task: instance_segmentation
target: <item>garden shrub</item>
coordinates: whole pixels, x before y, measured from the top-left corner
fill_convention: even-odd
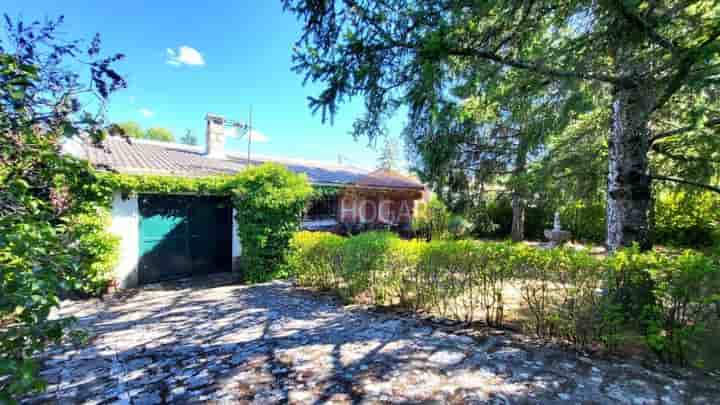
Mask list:
[[[663,190],[658,193],[653,211],[654,215],[654,237],[656,243],[680,246],[711,246],[716,242],[720,242],[716,237],[717,233],[720,229],[720,198],[717,193],[711,192],[691,193],[680,191]]]
[[[507,242],[483,242],[468,240],[402,240],[389,232],[373,232],[348,238],[325,233],[300,232],[292,239],[289,266],[301,284],[336,291],[348,302],[368,302],[378,305],[398,305],[416,312],[432,313],[465,322],[472,322],[481,316],[487,325],[502,326],[507,304],[503,289],[511,283],[520,288],[521,310],[529,315],[522,325],[530,332],[544,338],[561,339],[581,349],[601,341],[611,351],[626,341],[645,342],[666,361],[685,362],[698,348],[699,339],[709,331],[718,329],[718,304],[720,300],[720,269],[717,259],[694,252],[686,252],[678,256],[639,251],[636,247],[619,251],[606,258],[596,258],[587,251],[568,248],[543,249]]]
[[[708,257],[696,252],[686,251],[676,257],[659,259],[658,265],[648,270],[654,282],[653,292],[656,298],[656,304],[652,308],[650,324],[648,328],[647,339],[651,348],[667,361],[686,363],[691,353],[698,350],[698,338],[709,328],[717,325],[719,316],[717,305],[720,301],[720,264]]]
[[[302,231],[295,234],[291,240],[287,263],[289,270],[289,275],[295,277],[300,285],[313,287],[325,290],[338,290],[341,286],[341,277],[340,270],[343,266],[342,257],[344,238],[331,233]]]
[[[68,248],[74,253],[72,260],[76,267],[76,272],[78,291],[84,294],[96,296],[103,294],[114,279],[114,269],[119,257],[119,250],[120,238],[108,232],[110,225],[111,217],[108,209],[99,208],[73,216],[65,220],[65,224],[68,228],[70,239],[74,241]]]
[[[621,250],[609,256],[605,262],[607,269],[607,275],[606,286],[610,299],[625,316],[625,321],[635,323],[639,327],[644,328],[645,317],[637,316],[655,305],[655,296],[653,290],[655,286],[649,270],[659,265],[658,261],[662,259],[661,255],[645,254],[641,253],[637,245],[633,247]]]
[[[361,234],[348,239],[345,243],[342,252],[342,275],[344,283],[341,289],[341,295],[348,300],[361,297],[373,303],[381,304],[388,299],[386,284],[389,277],[387,263],[389,251],[399,244],[400,239],[396,234],[385,231],[374,231]],[[368,295],[362,297],[363,293]]]
[[[420,254],[417,269],[415,290],[417,295],[417,306],[427,311],[435,310],[443,316],[448,316],[450,310],[455,310],[454,318],[462,318],[458,311],[463,308],[456,301],[461,295],[464,290],[472,288],[472,265],[469,257],[464,255],[469,249],[470,241],[432,241],[426,245]]]
[[[452,215],[448,221],[447,227],[449,235],[456,239],[460,239],[467,236],[472,230],[473,225],[467,220],[463,217],[459,215]]]
[[[443,202],[436,197],[432,197],[428,202],[419,204],[414,216],[412,225],[414,230],[417,235],[428,240],[437,239],[442,239],[448,237],[448,227],[451,217],[451,213]]]
[[[231,191],[239,237],[243,244],[242,266],[244,279],[251,282],[261,282],[287,276],[284,265],[290,240],[295,232],[300,228],[301,218],[306,202],[313,192],[306,176],[293,173],[281,165],[267,163],[260,166],[250,167],[240,172],[228,185]]]

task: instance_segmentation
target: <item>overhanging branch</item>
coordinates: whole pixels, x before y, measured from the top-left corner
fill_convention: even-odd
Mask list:
[[[505,57],[493,52],[485,50],[465,49],[449,49],[448,54],[456,56],[461,56],[476,57],[492,61],[507,66],[519,69],[534,72],[546,76],[558,78],[568,78],[598,81],[618,85],[630,86],[634,84],[629,80],[609,75],[604,74],[570,70],[565,70],[549,67],[536,62],[520,60]]]
[[[658,134],[652,137],[650,141],[651,144],[660,139],[680,134],[686,132],[690,131],[698,128],[695,126],[688,126],[666,131]],[[714,119],[710,120],[705,123],[705,128],[711,128],[715,126],[720,126],[720,118],[718,119]]]
[[[666,176],[652,175],[651,179],[662,181],[675,182],[673,183],[683,184],[704,189],[718,193],[720,193],[720,187],[715,186],[696,182],[678,178],[670,177]]]

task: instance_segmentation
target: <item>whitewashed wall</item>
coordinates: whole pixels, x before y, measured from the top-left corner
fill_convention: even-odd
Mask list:
[[[140,218],[137,198],[133,197],[123,200],[120,193],[116,193],[114,197],[112,211],[112,222],[110,231],[121,238],[120,247],[120,255],[118,264],[116,267],[115,273],[119,288],[130,288],[138,285],[139,241],[139,222]]]
[[[233,209],[232,214],[232,222],[233,220],[232,229],[232,268],[233,272],[240,271],[240,259],[242,252],[242,248],[240,239],[238,233],[238,225],[236,219],[236,211],[237,210]]]

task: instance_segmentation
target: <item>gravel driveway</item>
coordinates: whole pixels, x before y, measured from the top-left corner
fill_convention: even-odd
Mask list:
[[[439,403],[717,403],[720,397],[719,385],[693,378],[671,377],[631,363],[621,364],[586,358],[555,349],[539,347],[530,340],[504,333],[487,333],[476,336],[449,334],[425,322],[339,306],[332,301],[279,282],[248,287],[180,282],[159,287],[129,291],[105,300],[66,303],[61,312],[75,315],[92,336],[88,344],[79,348],[63,347],[48,353],[42,373],[50,382],[48,393],[26,400],[30,403],[131,403],[136,404],[200,402],[237,403],[414,403],[435,400]]]

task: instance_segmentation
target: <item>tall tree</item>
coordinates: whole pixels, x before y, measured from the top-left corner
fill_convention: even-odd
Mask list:
[[[81,248],[92,227],[82,221],[83,217],[97,218],[99,205],[106,203],[103,188],[88,163],[60,153],[64,139],[82,136],[99,144],[108,132],[103,118],[104,105],[111,93],[125,87],[126,83],[112,65],[124,56],[119,54],[106,57],[100,56],[100,38],[97,34],[86,48],[81,41],[67,41],[60,35],[63,18],[34,22],[12,21],[6,14],[4,31],[0,35],[0,403],[13,403],[27,393],[44,387],[37,375],[37,355],[49,343],[59,343],[69,319],[50,315],[68,289],[80,288],[96,281],[84,271],[87,261],[104,247],[93,245],[93,253]],[[96,113],[82,102],[98,101],[102,108]],[[92,267],[102,264],[94,261]]]
[[[180,139],[180,143],[195,146],[193,145],[197,145],[198,141],[197,137],[196,137],[190,129],[186,129],[185,133]]]
[[[139,123],[132,121],[126,121],[117,124],[118,128],[122,129],[124,135],[133,138],[141,138],[144,136],[144,132],[142,128]]]
[[[155,140],[167,142],[174,142],[175,138],[171,131],[168,129],[160,127],[153,127],[148,129],[145,133],[144,138],[152,140]]]
[[[663,139],[677,136],[682,129],[684,136],[695,137],[695,128],[720,124],[717,113],[691,102],[691,91],[717,85],[717,76],[719,69],[720,6],[713,0],[686,1],[572,1],[563,3],[523,0],[472,2],[453,0],[389,0],[380,2],[368,0],[284,0],[285,8],[296,14],[304,23],[304,31],[296,47],[296,70],[305,74],[307,80],[323,82],[326,86],[319,96],[310,100],[311,108],[322,111],[324,119],[335,114],[339,104],[356,95],[365,95],[365,114],[355,122],[354,134],[375,137],[384,133],[384,121],[402,105],[409,107],[410,117],[424,110],[441,115],[440,102],[452,96],[447,89],[463,82],[475,81],[487,85],[506,79],[501,75],[460,76],[452,74],[449,64],[487,65],[503,70],[518,70],[527,75],[555,82],[593,83],[611,94],[612,118],[608,125],[607,244],[612,249],[638,242],[644,248],[651,246],[648,223],[652,178],[649,169],[649,153],[653,144]],[[663,118],[670,115],[679,98],[688,101],[696,119],[677,128]],[[664,181],[684,181],[672,176],[656,176]]]
[[[378,159],[378,167],[381,169],[390,170],[394,170],[398,169],[399,165],[400,153],[400,145],[398,139],[393,137],[386,137]]]

